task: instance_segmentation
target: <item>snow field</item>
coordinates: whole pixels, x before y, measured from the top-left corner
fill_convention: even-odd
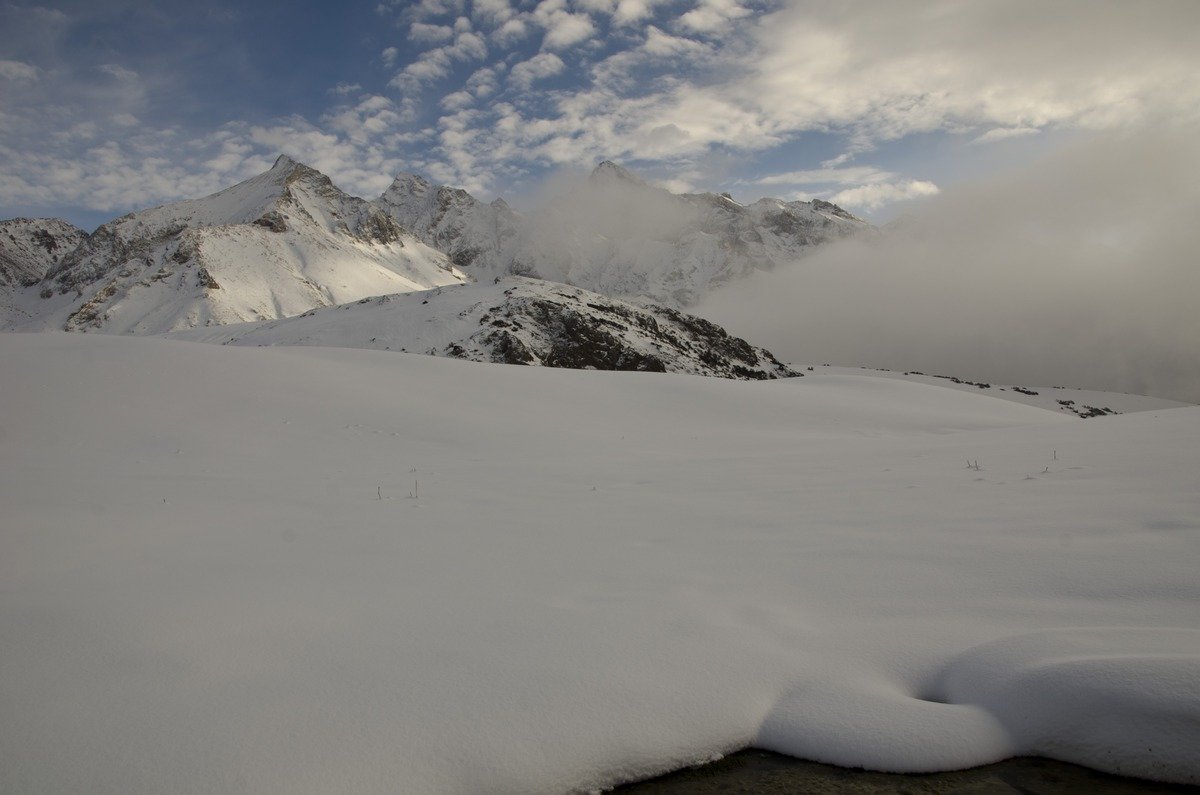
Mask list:
[[[1179,408],[1087,420],[938,386],[856,374],[757,384],[690,377],[506,367],[376,351],[205,346],[170,340],[57,334],[0,335],[0,753],[0,791],[259,791],[556,792],[604,788],[753,744],[827,762],[915,772],[978,764],[1026,752],[1124,773],[1200,784],[1200,626],[1195,573],[1200,567],[1200,408]]]

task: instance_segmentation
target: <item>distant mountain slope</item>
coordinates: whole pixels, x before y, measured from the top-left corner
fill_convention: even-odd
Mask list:
[[[1068,416],[1087,418],[1187,407],[1192,404],[1161,398],[1131,394],[1078,389],[1062,386],[1039,386],[1031,387],[995,384],[945,375],[931,375],[916,371],[898,372],[860,367],[845,367],[823,365],[807,368],[818,382],[829,376],[836,378],[853,377],[874,377],[908,381],[959,390],[1038,407]]]
[[[477,284],[442,288],[422,293],[382,296],[332,308],[313,310],[299,317],[263,323],[186,331],[171,336],[182,339],[248,346],[299,345],[359,348],[414,352],[478,361],[582,369],[670,372],[743,379],[766,379],[796,375],[766,351],[728,334],[718,326],[667,307],[637,305],[576,288],[533,279],[509,277],[492,284]]]
[[[711,289],[758,269],[770,269],[795,261],[819,245],[874,229],[871,225],[829,202],[788,202],[767,198],[745,206],[719,194],[674,194],[648,184],[608,160],[597,167],[588,180],[528,216],[518,216],[503,202],[484,204],[462,190],[433,185],[419,176],[402,173],[376,202],[379,207],[429,245],[447,253],[458,264],[481,280],[508,273],[535,276],[621,297],[644,297],[679,307],[690,306]]]
[[[342,192],[324,175],[283,155],[269,171],[213,195],[132,213],[103,225],[49,270],[45,286],[11,298],[8,327],[26,329],[49,328],[147,334],[192,327],[292,316],[316,307],[342,303],[370,295],[416,290],[463,282],[466,277],[451,266],[446,256],[414,239],[375,205]]]
[[[48,271],[57,266],[61,259],[75,249],[87,236],[84,231],[61,219],[44,219],[17,218],[0,222],[0,286],[27,286],[40,281]]]

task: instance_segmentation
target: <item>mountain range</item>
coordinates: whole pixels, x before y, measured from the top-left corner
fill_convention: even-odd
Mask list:
[[[282,155],[268,171],[215,194],[127,214],[86,233],[59,219],[16,219],[0,223],[0,328],[25,331],[58,330],[150,335],[226,325],[268,323],[366,299],[476,283],[466,315],[461,307],[435,320],[435,312],[457,306],[464,298],[397,302],[429,321],[425,326],[404,322],[407,344],[390,332],[394,347],[486,360],[616,369],[646,369],[756,378],[788,374],[785,367],[743,341],[722,352],[724,330],[680,312],[726,282],[797,260],[814,247],[853,235],[875,233],[873,227],[831,203],[765,199],[744,206],[725,194],[672,194],[607,161],[533,212],[521,215],[500,198],[487,204],[461,189],[436,185],[415,174],[399,174],[380,198],[370,201],[345,194],[323,173]],[[345,338],[346,317],[363,328],[349,336],[379,339],[376,315],[359,310],[340,315],[336,340]],[[491,325],[484,334],[472,323],[499,323],[521,304],[517,329]],[[431,342],[422,330],[434,322],[454,327]],[[307,334],[314,321],[296,322],[295,332]]]

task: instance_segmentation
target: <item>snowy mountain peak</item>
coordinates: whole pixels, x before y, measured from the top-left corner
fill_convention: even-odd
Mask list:
[[[383,196],[411,196],[422,197],[426,195],[432,187],[431,182],[417,174],[401,172],[395,178]]]
[[[425,246],[406,233],[396,221],[375,204],[342,192],[324,173],[282,154],[271,169],[210,196],[178,202],[130,214],[106,223],[38,275],[50,281],[31,296],[15,296],[17,305],[4,324],[12,328],[53,328],[140,333],[155,333],[183,328],[283,317],[372,295],[418,290],[463,282],[465,278],[442,253]]]
[[[814,210],[852,221],[862,222],[862,220],[834,203],[818,199],[813,199],[811,205]]]
[[[597,165],[590,174],[590,181],[603,181],[614,180],[644,187],[646,183],[641,178],[610,160],[604,160]]]
[[[301,164],[297,161],[286,154],[280,154],[275,161],[271,169],[272,172],[283,171],[289,171],[296,166]]]

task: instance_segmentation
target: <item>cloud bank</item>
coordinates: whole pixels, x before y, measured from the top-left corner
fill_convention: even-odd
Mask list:
[[[949,190],[922,205],[918,215],[877,240],[853,242],[824,249],[784,270],[762,274],[717,293],[698,311],[795,364],[828,363],[925,371],[999,383],[1077,387],[1146,394],[1200,403],[1200,271],[1198,267],[1200,203],[1200,144],[1193,128],[1108,136],[1076,145],[1003,177]]]

